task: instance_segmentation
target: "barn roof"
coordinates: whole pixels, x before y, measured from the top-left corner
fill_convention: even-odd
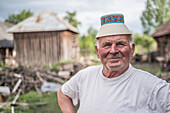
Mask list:
[[[55,13],[47,11],[44,11],[32,16],[28,18],[21,22],[9,29],[8,28],[8,32],[14,33],[19,32],[30,32],[47,31],[55,31],[68,30],[73,32],[78,33],[78,30],[74,27],[64,21],[58,17]]]
[[[14,25],[8,23],[2,22],[0,22],[0,48],[13,48],[13,34],[10,34],[5,31]]]
[[[14,47],[13,40],[9,40],[5,39],[4,40],[0,40],[0,48],[13,48]]]
[[[152,35],[152,37],[158,37],[170,34],[170,20],[164,24],[157,29],[156,32],[155,31]]]

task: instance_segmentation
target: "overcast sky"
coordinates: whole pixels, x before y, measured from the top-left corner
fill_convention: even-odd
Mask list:
[[[62,18],[66,15],[66,11],[72,12],[75,11],[77,12],[77,18],[82,24],[79,28],[81,35],[87,32],[87,29],[92,26],[94,28],[98,30],[100,26],[100,18],[103,14],[107,14],[111,12],[122,13],[124,14],[125,18],[125,23],[128,27],[133,33],[142,33],[142,27],[140,19],[142,12],[145,8],[145,4],[146,0],[0,0],[0,21],[4,21],[10,14],[17,14],[21,12],[24,9],[28,10],[28,9],[35,14],[45,10],[50,11],[57,13],[60,18]]]

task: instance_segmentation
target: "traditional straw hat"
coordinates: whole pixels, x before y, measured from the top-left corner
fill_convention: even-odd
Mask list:
[[[124,15],[122,14],[107,14],[109,15],[105,15],[101,17],[101,27],[96,36],[96,39],[100,37],[108,36],[112,35],[127,34],[132,34],[125,24],[124,23]]]

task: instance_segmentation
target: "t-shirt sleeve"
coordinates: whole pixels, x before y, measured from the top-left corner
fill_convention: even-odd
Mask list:
[[[81,73],[79,72],[75,75],[68,81],[64,84],[63,85],[61,89],[63,94],[64,94],[71,98],[74,105],[76,106],[78,104],[79,94],[79,86],[80,82],[79,84],[80,81],[79,80]]]
[[[162,113],[170,113],[170,83],[165,82],[167,81],[162,80],[161,81],[157,83],[151,93],[150,99],[149,100],[149,104],[151,109],[160,111]]]

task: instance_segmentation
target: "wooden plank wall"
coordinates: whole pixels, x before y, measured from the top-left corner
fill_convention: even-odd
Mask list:
[[[79,50],[78,39],[77,34],[71,32],[65,31],[63,32],[62,32],[61,36],[63,39],[63,50],[62,48],[63,52],[63,59],[61,60],[76,59],[79,57]]]
[[[168,61],[166,62],[170,61],[170,35],[168,35],[164,36],[155,38],[158,44],[157,47],[158,52],[159,56],[161,56],[165,58],[165,61]]]
[[[16,52],[16,60],[18,64],[23,65],[28,65],[39,66],[53,64],[53,63],[61,61],[63,57],[63,40],[60,35],[62,34],[59,32],[35,32],[33,33],[15,33],[14,36],[14,48]]]

